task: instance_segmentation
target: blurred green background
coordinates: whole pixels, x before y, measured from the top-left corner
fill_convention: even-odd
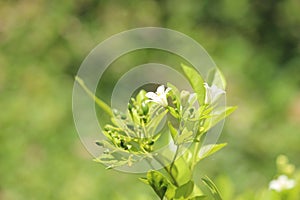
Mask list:
[[[153,26],[170,28],[184,33],[192,37],[204,47],[224,73],[228,81],[227,99],[229,105],[238,105],[239,109],[227,120],[220,141],[230,143],[225,149],[199,165],[199,176],[206,174],[214,179],[225,194],[231,193],[231,199],[237,198],[243,193],[254,193],[261,188],[266,188],[276,172],[275,163],[276,156],[282,153],[288,156],[293,163],[300,167],[300,55],[300,1],[296,0],[251,0],[213,0],[161,1],[157,0],[103,1],[94,0],[62,1],[22,0],[1,0],[0,5],[0,195],[0,200],[57,199],[85,200],[90,199],[156,199],[151,189],[145,186],[137,179],[138,175],[131,175],[115,171],[105,170],[105,167],[94,162],[79,140],[72,118],[71,101],[74,77],[82,61],[92,48],[111,35],[136,27]],[[172,57],[143,52],[128,59],[117,61],[114,65],[120,66],[152,61],[176,64]],[[111,70],[114,76],[106,82],[108,91],[111,83],[120,75],[121,70]]]

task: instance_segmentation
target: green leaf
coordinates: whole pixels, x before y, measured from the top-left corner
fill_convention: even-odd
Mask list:
[[[119,150],[119,149],[108,141],[106,140],[99,140],[95,142],[97,143],[96,144],[101,147],[111,150]]]
[[[111,110],[110,106],[109,106],[103,101],[94,95],[87,87],[82,79],[77,76],[76,75],[75,79],[79,84],[91,98],[95,101],[98,106],[110,116],[113,116],[113,114]]]
[[[168,188],[165,194],[165,197],[169,200],[173,200],[176,193],[176,188],[173,184],[169,183]]]
[[[147,178],[145,177],[140,177],[139,180],[148,185],[149,185],[149,182]]]
[[[167,198],[171,199],[172,198],[172,194],[175,186],[172,185],[164,175],[157,171],[149,171],[147,174],[147,179],[149,184],[160,198],[161,199],[163,199],[166,194],[170,197]],[[169,189],[169,192],[166,191]]]
[[[180,102],[180,92],[177,87],[170,83],[167,83],[167,87],[172,89],[170,90],[169,94],[173,94],[175,96],[176,100],[179,100]],[[181,103],[179,102],[178,102],[179,104]]]
[[[208,187],[212,194],[215,200],[222,200],[220,193],[217,188],[215,184],[206,176],[205,178],[202,178],[202,180],[207,187]]]
[[[172,85],[174,84],[168,83],[167,82],[167,87],[171,88],[171,91],[170,92],[174,94],[177,99],[180,99],[180,93],[176,86]]]
[[[141,105],[144,100],[146,99],[145,94],[146,96],[146,91],[144,90],[140,90],[138,94],[136,96],[136,101],[138,105]]]
[[[178,131],[173,127],[172,123],[168,121],[168,126],[172,137],[174,142],[175,142],[176,138],[178,134]]]
[[[191,164],[190,166],[191,152],[187,149],[186,149],[183,155],[176,159],[176,160],[172,166],[171,164],[171,172],[175,178],[178,183],[183,184],[189,181],[192,177]]]
[[[197,162],[198,162],[203,159],[215,153],[220,150],[228,144],[226,143],[222,143],[220,144],[210,145],[206,145],[201,148],[198,154],[198,157]]]
[[[165,116],[167,114],[168,110],[164,110],[164,111],[154,116],[151,120],[147,125],[146,128],[150,136],[152,136],[159,125],[162,121],[162,120]]]
[[[104,153],[97,158],[94,159],[94,161],[101,163],[108,166],[106,169],[111,169],[117,167],[126,165],[130,166],[132,162],[131,158],[129,157],[127,158],[123,157],[119,154],[112,152],[106,152],[108,153]]]
[[[183,150],[184,152],[182,156],[182,157],[186,163],[189,167],[190,168],[191,168],[192,160],[193,156],[192,153],[190,149],[186,148],[187,149]]]
[[[235,106],[231,107],[227,107],[221,111],[217,112],[219,111],[214,110],[213,109],[212,114],[209,119],[206,120],[204,126],[205,132],[209,130],[210,128],[214,126],[223,119],[225,118],[236,110],[238,108]]]
[[[208,197],[204,195],[200,195],[202,196],[197,196],[187,199],[190,200],[200,200],[205,199]]]
[[[182,144],[187,142],[191,142],[193,139],[193,133],[192,131],[188,131],[188,129],[186,128],[184,128],[181,134],[177,136],[175,143],[178,144]]]
[[[111,120],[112,124],[122,129],[124,129],[126,126],[125,121],[118,118],[114,116],[110,118],[112,119]]]
[[[179,119],[180,116],[177,112],[173,107],[168,106],[168,111],[169,109],[170,113],[174,118]]]
[[[207,77],[207,81],[209,85],[216,85],[217,87],[222,89],[225,90],[226,86],[226,80],[222,72],[216,67],[210,71],[209,72]]]
[[[176,191],[175,198],[178,199],[183,199],[181,198],[187,199],[193,191],[194,187],[194,185],[193,181],[190,181],[188,182],[183,185],[182,185],[176,189]]]
[[[181,64],[183,70],[185,74],[188,78],[191,85],[194,91],[197,95],[197,98],[200,105],[203,105],[204,103],[206,91],[204,85],[204,81],[200,74],[194,69],[183,64]]]
[[[196,184],[195,183],[193,190],[194,191],[190,194],[189,199],[190,200],[205,199],[206,197]]]
[[[132,112],[131,119],[132,117],[132,122],[136,124],[140,124],[140,118],[139,114],[136,109],[133,109]]]
[[[237,106],[233,106],[231,107],[226,107],[225,111],[223,111],[220,115],[219,113],[217,118],[216,116],[213,121],[214,121],[213,125],[217,124],[219,121],[225,118],[235,111],[237,108]]]

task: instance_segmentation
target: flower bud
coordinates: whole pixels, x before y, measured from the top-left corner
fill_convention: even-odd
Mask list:
[[[145,102],[144,100],[141,105],[142,106],[143,114],[146,115],[147,115],[149,111],[149,107],[148,106]]]
[[[133,107],[131,103],[128,103],[128,109],[131,113]]]
[[[121,119],[124,120],[128,117],[124,114],[121,114]]]
[[[116,117],[119,113],[120,112],[116,109],[113,109],[113,113]]]
[[[188,102],[190,94],[188,91],[183,90],[182,92],[181,90],[180,96],[181,102],[184,107]]]

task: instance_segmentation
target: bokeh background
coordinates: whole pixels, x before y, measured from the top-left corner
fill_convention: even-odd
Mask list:
[[[205,48],[228,79],[228,105],[239,105],[238,110],[227,120],[220,142],[229,142],[228,146],[217,154],[201,163],[198,168],[200,176],[206,174],[213,178],[227,199],[245,199],[250,193],[254,195],[267,186],[276,173],[275,160],[278,154],[286,154],[296,166],[300,166],[300,19],[300,1],[296,0],[251,0],[213,0],[162,1],[156,0],[105,1],[93,0],[63,1],[21,0],[1,0],[0,5],[0,195],[0,200],[59,199],[85,200],[92,199],[122,200],[131,199],[156,199],[151,189],[138,180],[139,175],[132,175],[105,169],[105,167],[92,161],[92,158],[81,144],[73,123],[71,106],[72,88],[75,74],[84,58],[97,44],[112,35],[135,27],[154,26],[170,28],[184,33],[192,37]],[[103,82],[108,94],[112,83],[124,72],[122,66],[130,66],[151,61],[175,65],[180,65],[171,55],[165,57],[165,52],[154,52],[144,51],[133,54],[116,61],[109,72],[111,77]]]

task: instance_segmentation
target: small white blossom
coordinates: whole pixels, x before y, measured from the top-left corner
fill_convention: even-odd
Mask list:
[[[284,190],[288,190],[293,188],[294,186],[295,188],[295,180],[291,179],[287,179],[289,178],[285,175],[283,175],[279,176],[276,180],[272,180],[269,185],[269,189],[276,190],[274,191],[280,192]]]
[[[168,106],[167,95],[167,93],[172,89],[170,88],[166,88],[166,91],[164,85],[162,85],[158,87],[156,93],[152,92],[150,92],[146,93],[146,98],[147,96],[150,100],[148,101],[152,101],[157,103],[163,106],[164,107]]]
[[[168,144],[169,149],[172,153],[176,153],[178,146],[177,148],[177,144],[176,146],[173,140],[174,139],[171,139],[169,145]]]
[[[205,103],[208,104],[214,103],[220,95],[224,94],[225,92],[225,91],[219,88],[215,85],[210,86],[206,83],[204,83],[204,86],[206,89]]]

